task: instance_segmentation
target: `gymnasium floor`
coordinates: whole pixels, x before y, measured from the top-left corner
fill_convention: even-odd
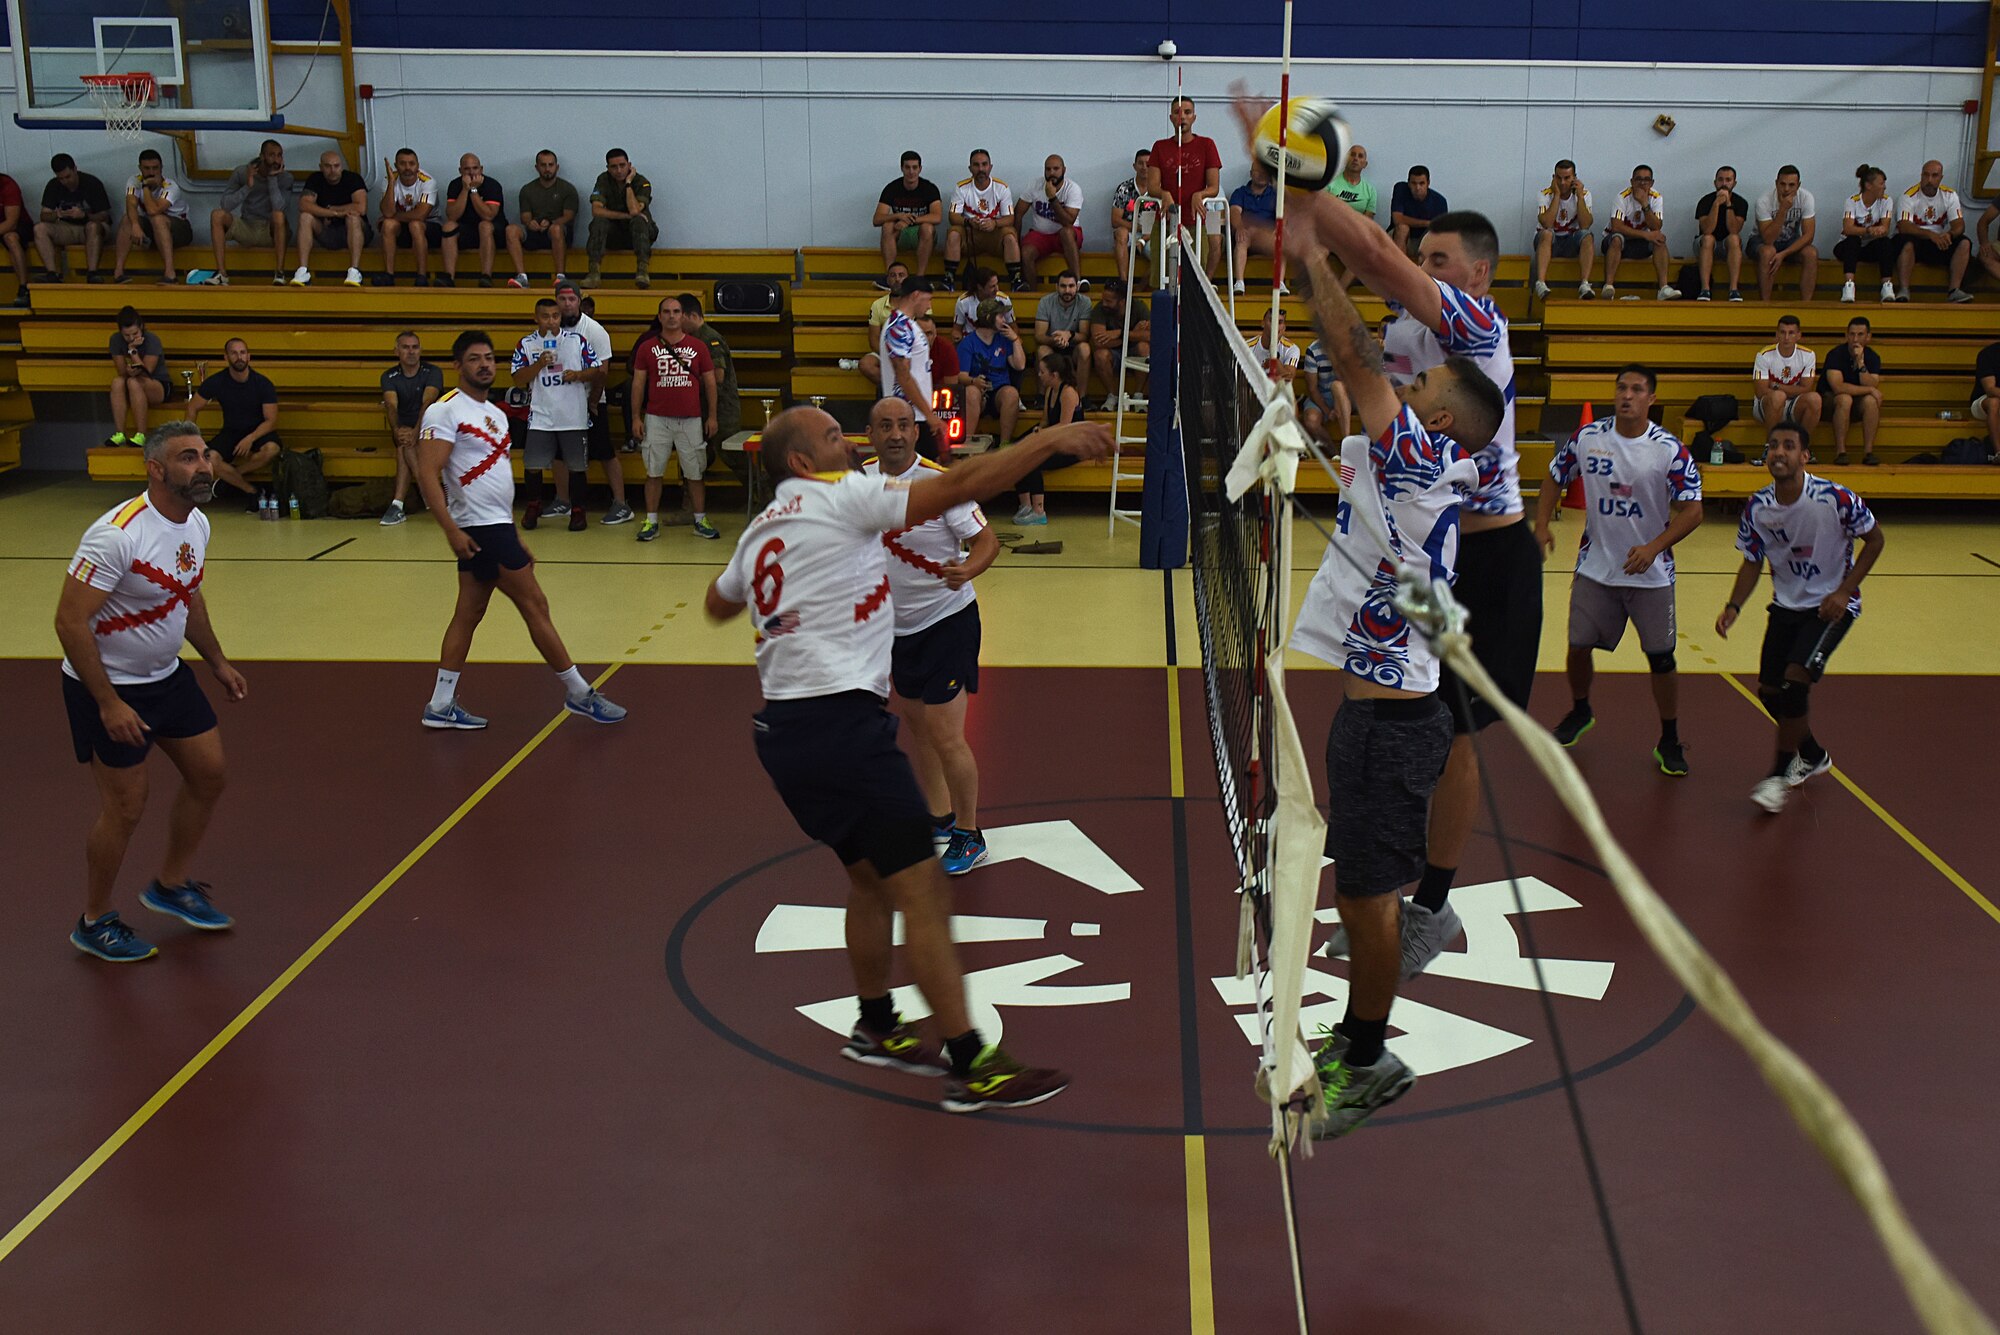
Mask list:
[[[51,618],[62,567],[84,526],[126,491],[17,474],[0,482],[0,743],[16,905],[0,963],[0,1330],[31,1332],[187,1331],[1276,1332],[1290,1321],[1283,1224],[1233,978],[1234,879],[1215,799],[1187,580],[1130,569],[1135,535],[1106,539],[1099,509],[1057,516],[1062,557],[1007,556],[980,582],[989,669],[972,718],[996,863],[956,883],[965,961],[1012,1048],[1075,1074],[1059,1101],[1017,1114],[955,1119],[933,1109],[934,1085],[853,1067],[834,1056],[848,1007],[832,859],[801,843],[751,756],[748,633],[704,624],[699,593],[728,550],[675,529],[647,548],[622,529],[532,534],[558,623],[579,660],[632,715],[616,729],[560,720],[557,689],[509,610],[495,604],[461,695],[495,722],[485,734],[431,735],[415,725],[453,593],[448,551],[430,523],[277,523],[219,512],[205,588],[222,641],[250,678],[249,700],[220,710],[234,778],[200,865],[237,929],[201,939],[136,909],[170,787],[163,761],[119,898],[162,948],[148,965],[103,967],[67,946],[92,795],[57,705]],[[1989,1310],[2000,1310],[1993,1256],[2000,856],[1982,819],[2000,733],[1990,680],[2000,639],[2000,519],[1887,513],[1888,550],[1814,709],[1839,768],[1770,819],[1746,800],[1770,753],[1770,727],[1744,692],[1760,626],[1720,644],[1709,627],[1733,569],[1732,524],[1717,515],[1682,548],[1683,726],[1695,773],[1681,782],[1653,773],[1643,661],[1628,644],[1596,691],[1601,724],[1574,753],[1630,850],[1771,1025],[1832,1083],[1874,1139],[1918,1228]],[[1567,1041],[1642,1315],[1657,1332],[1881,1332],[1916,1329],[1872,1234],[1743,1059],[1654,962],[1540,781],[1497,736],[1488,749]],[[1495,851],[1482,825],[1454,898],[1468,922],[1466,952],[1411,986],[1395,1017],[1420,1085],[1388,1115],[1299,1165],[1300,1215],[1318,1331],[1599,1333],[1624,1326]],[[1333,705],[1323,673],[1294,681],[1302,731],[1315,751]],[[1559,669],[1567,558],[1551,564],[1543,669]],[[1338,1017],[1343,969],[1325,967],[1311,1001]],[[1567,703],[1557,674],[1536,693],[1544,721]]]

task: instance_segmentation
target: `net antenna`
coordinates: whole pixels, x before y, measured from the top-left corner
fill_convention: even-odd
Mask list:
[[[1275,380],[1281,360],[1278,335],[1281,300],[1286,291],[1284,281],[1284,246],[1290,105],[1289,89],[1293,19],[1293,0],[1284,0],[1280,76],[1278,146],[1279,151],[1274,183],[1276,193],[1272,251],[1272,287],[1267,337],[1264,341],[1268,356],[1266,370]]]
[[[106,132],[115,138],[127,141],[142,140],[145,109],[156,100],[157,86],[154,76],[147,72],[104,73],[79,75],[86,92],[104,116]]]

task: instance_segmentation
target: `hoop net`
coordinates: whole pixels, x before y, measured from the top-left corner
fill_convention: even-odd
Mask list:
[[[115,74],[88,74],[80,76],[88,94],[104,115],[107,133],[122,140],[137,140],[142,138],[144,111],[156,96],[156,81],[150,73],[132,72]]]

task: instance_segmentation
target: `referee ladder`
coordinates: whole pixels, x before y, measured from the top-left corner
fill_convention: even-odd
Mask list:
[[[1163,200],[1141,195],[1135,202],[1133,225],[1128,231],[1126,272],[1128,276],[1124,300],[1119,359],[1112,387],[1112,400],[1115,412],[1114,439],[1107,533],[1115,537],[1119,522],[1139,526],[1141,509],[1119,507],[1120,483],[1136,483],[1143,487],[1143,472],[1124,471],[1121,457],[1127,447],[1135,447],[1143,460],[1147,438],[1144,431],[1144,415],[1149,407],[1145,394],[1135,395],[1127,393],[1127,377],[1130,372],[1150,375],[1149,358],[1130,356],[1135,281],[1140,272],[1138,254],[1142,233],[1155,229],[1161,234],[1150,258],[1156,271],[1155,291],[1164,283],[1165,211]],[[1126,420],[1128,412],[1140,420],[1138,435],[1127,435]]]

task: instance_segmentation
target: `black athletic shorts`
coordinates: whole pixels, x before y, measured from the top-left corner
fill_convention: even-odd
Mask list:
[[[1790,610],[1773,604],[1769,607],[1767,628],[1760,655],[1759,684],[1774,688],[1783,684],[1788,666],[1797,665],[1804,668],[1810,682],[1821,680],[1828,659],[1841,642],[1854,620],[1853,613],[1845,613],[1836,621],[1828,622],[1821,619],[1816,609]]]
[[[94,756],[109,768],[130,768],[144,762],[156,738],[178,739],[199,736],[217,728],[216,715],[193,670],[183,661],[168,678],[156,683],[113,686],[117,694],[149,728],[141,745],[135,747],[115,740],[105,730],[97,703],[80,681],[65,672],[62,676],[63,693],[77,762],[88,763]]]
[[[897,695],[932,706],[948,703],[962,691],[977,693],[982,629],[976,602],[922,630],[895,638],[892,657],[892,679]]]
[[[517,527],[510,523],[466,526],[464,531],[474,539],[479,549],[471,558],[458,560],[458,571],[472,574],[480,583],[491,584],[498,581],[501,570],[516,571],[531,565],[533,559],[521,541]]]
[[[1329,815],[1325,851],[1334,861],[1336,893],[1351,897],[1386,896],[1419,879],[1425,866],[1430,801],[1454,741],[1450,714],[1435,694],[1415,699],[1345,699],[1337,711],[1328,735],[1326,758]]]
[[[234,464],[244,452],[241,434],[228,434],[220,431],[208,441],[208,449],[217,454],[226,462]],[[258,439],[249,449],[261,448],[267,443],[283,447],[277,433],[270,433]]]
[[[575,244],[567,229],[558,228],[548,231],[540,231],[528,228],[524,223],[522,242],[524,250],[552,250],[552,236],[561,235],[564,239],[566,248]]]
[[[610,406],[607,402],[600,404],[594,417],[590,420],[586,434],[586,456],[589,461],[607,462],[615,459],[617,455],[610,429]]]
[[[1532,689],[1539,650],[1542,619],[1542,562],[1529,525],[1524,521],[1460,536],[1454,595],[1469,613],[1473,652],[1508,700],[1525,709]],[[1460,687],[1456,674],[1444,666],[1438,691],[1452,714],[1455,733],[1478,732],[1498,720],[1497,711],[1473,694],[1470,714],[1466,715],[1460,703]]]
[[[754,719],[754,744],[759,759],[798,826],[809,837],[831,847],[845,867],[868,861],[885,878],[934,856],[929,810],[909,763],[896,741],[897,721],[880,696],[860,690],[819,697],[769,701]]]
[[[916,451],[920,457],[937,463],[940,459],[940,444],[929,421],[920,418],[917,424],[917,432]]]

